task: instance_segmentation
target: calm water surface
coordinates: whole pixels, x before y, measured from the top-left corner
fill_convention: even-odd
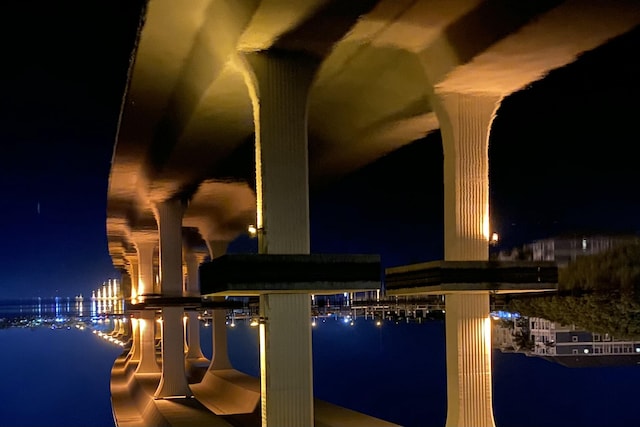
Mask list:
[[[444,426],[446,415],[444,325],[442,321],[422,323],[386,323],[379,328],[370,320],[358,319],[353,326],[338,320],[318,321],[313,334],[314,368],[314,386],[316,397],[410,427]],[[110,369],[121,348],[102,340],[88,330],[14,327],[0,330],[0,427],[110,427],[114,425],[111,413],[109,394]],[[592,368],[569,368],[534,357],[527,357],[521,354],[503,354],[497,351],[494,355],[494,411],[497,427],[559,426],[629,427],[638,425],[637,390],[640,383],[640,367]],[[258,330],[240,321],[228,333],[231,360],[236,369],[258,376]],[[202,325],[202,345],[205,355],[211,355],[210,329]]]

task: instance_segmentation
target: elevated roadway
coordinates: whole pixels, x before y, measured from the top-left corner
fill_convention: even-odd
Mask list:
[[[178,195],[189,200],[182,224],[196,229],[201,238],[211,241],[231,241],[256,221],[254,136],[255,130],[247,57],[256,52],[277,52],[281,55],[303,55],[318,64],[308,95],[309,184],[314,188],[351,172],[442,127],[438,106],[448,94],[479,94],[499,100],[541,78],[550,71],[573,62],[580,54],[597,48],[634,28],[640,21],[638,1],[603,0],[549,1],[412,0],[300,1],[190,1],[177,8],[171,0],[148,1],[141,18],[138,43],[132,55],[130,77],[123,104],[109,182],[107,230],[111,255],[117,267],[130,268],[135,234],[156,228],[152,210],[153,203]]]
[[[496,110],[507,96],[636,28],[640,22],[640,3],[636,0],[511,1],[507,0],[246,0],[194,0],[178,4],[170,0],[148,0],[143,7],[123,101],[108,187],[107,232],[110,254],[134,303],[156,294],[167,300],[200,296],[201,289],[209,289],[214,300],[237,291],[237,286],[199,284],[198,264],[224,255],[228,244],[254,225],[260,254],[293,255],[309,259],[309,194],[393,151],[440,129],[444,156],[444,263],[487,261],[489,240],[488,140]],[[193,312],[187,315],[189,326],[184,327],[184,307],[172,303],[157,311],[139,309],[131,352],[113,368],[114,412],[117,424],[192,425],[174,403],[205,400],[206,390],[188,383],[184,361],[202,361]],[[281,427],[321,424],[313,397],[309,295],[318,283],[302,276],[285,288],[291,292],[274,292],[275,286],[242,291],[259,293],[261,325],[260,417],[247,416],[242,422]],[[481,289],[445,285],[448,426],[494,427],[491,391],[490,331],[487,327],[490,285]],[[208,369],[215,375],[229,368],[223,316],[214,315],[213,339],[214,355]],[[146,388],[148,392],[136,395],[139,412],[127,410],[127,394]],[[189,411],[202,413],[207,424],[206,405],[188,405]],[[428,289],[409,290],[400,286],[393,291],[402,294],[432,292]],[[162,350],[156,358],[155,341],[162,341]],[[331,289],[331,284],[321,283],[321,290]]]

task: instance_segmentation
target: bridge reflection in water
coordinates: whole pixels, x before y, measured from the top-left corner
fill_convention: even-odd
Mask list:
[[[397,319],[384,321],[379,328],[369,314],[366,321],[360,308],[353,324],[340,317],[318,317],[313,332],[314,356],[314,387],[319,398],[407,426],[422,427],[428,419],[431,426],[444,425],[446,412],[446,386],[443,313],[435,306],[433,316],[439,320]],[[44,379],[40,370],[32,370],[34,359],[23,352],[3,352],[1,368],[6,385],[0,391],[7,399],[3,408],[4,425],[49,425],[54,418],[61,425],[113,425],[107,378],[113,361],[122,350],[121,346],[90,332],[93,327],[107,335],[114,328],[113,318],[93,323],[89,317],[75,318],[71,302],[72,316],[64,315],[65,319],[83,320],[86,329],[81,331],[71,322],[61,324],[64,329],[50,330],[55,318],[45,307],[49,301],[43,301],[43,317],[37,322],[37,315],[25,314],[32,322],[16,321],[15,326],[24,330],[0,330],[1,347],[48,349],[46,358],[36,357],[54,367]],[[574,412],[565,408],[589,408],[594,397],[600,410],[581,420],[580,425],[592,427],[607,425],[633,425],[633,391],[640,378],[637,366],[571,369],[533,357],[499,351],[493,348],[495,417],[497,425],[521,425],[523,412],[531,425],[547,425],[549,411],[526,412],[532,400],[558,415],[550,425],[567,425],[566,419],[575,419]],[[229,310],[227,327],[230,359],[236,369],[254,376],[259,376],[258,328],[250,326],[251,316],[244,317],[237,309],[234,328],[230,326],[232,316]],[[40,407],[37,415],[31,410],[26,414],[22,400],[26,394],[33,396],[46,395],[55,389],[60,401],[55,407]],[[209,310],[200,322],[203,354],[209,359],[212,355],[210,314]],[[37,304],[22,300],[22,313],[35,313]],[[397,297],[400,310],[412,311],[412,304],[403,304],[404,297]],[[329,307],[337,314],[340,303],[337,297]],[[9,318],[9,309],[2,305],[0,317]],[[86,396],[80,410],[77,399],[68,396]],[[395,307],[395,297],[380,302]],[[11,384],[20,384],[22,392],[11,391]],[[600,394],[601,389],[616,389],[617,393]],[[629,354],[618,354],[610,358],[628,359]],[[569,336],[567,345],[585,345],[584,340],[574,344]],[[592,344],[603,344],[604,337]],[[589,354],[595,359],[608,357]],[[353,312],[345,308],[345,316]],[[494,320],[496,327],[503,322]],[[73,414],[71,420],[64,414]],[[353,295],[359,299],[364,295]]]
[[[623,1],[566,2],[514,8],[511,2],[344,1],[209,1],[176,3],[170,0],[152,0],[143,7],[122,106],[109,179],[107,211],[108,248],[114,265],[122,273],[133,346],[113,367],[112,385],[114,415],[119,426],[237,425],[279,427],[392,424],[314,398],[310,295],[377,290],[385,281],[387,295],[445,295],[448,427],[493,427],[489,311],[490,294],[554,287],[553,266],[487,263],[491,221],[489,209],[489,135],[499,107],[506,97],[639,24],[638,5]],[[311,254],[309,202],[312,189],[338,179],[439,129],[443,156],[444,261],[428,265],[406,266],[380,274],[380,262],[353,255]],[[229,360],[224,312],[225,297],[252,296],[259,300],[260,380],[235,370]],[[196,312],[206,296],[213,306],[211,361],[200,352]],[[229,243],[249,229],[257,236],[256,256],[226,254]],[[194,382],[196,370],[206,368],[201,382]]]
[[[115,419],[118,425],[147,425],[151,422],[172,425],[210,425],[256,426],[261,424],[261,395],[264,391],[258,378],[232,367],[228,353],[227,331],[240,323],[256,326],[260,329],[259,342],[264,339],[266,319],[262,315],[257,298],[163,298],[159,297],[129,305],[128,311],[132,313],[130,349],[120,356],[113,367],[111,388]],[[462,332],[453,328],[455,346],[463,346],[465,362],[472,366],[484,357],[491,361],[491,342],[485,342],[483,337],[490,337],[490,319],[488,315],[489,286],[494,295],[517,292],[553,290],[557,279],[557,268],[551,263],[478,262],[450,263],[438,262],[405,267],[386,271],[388,292],[401,295],[380,299],[379,291],[344,292],[336,305],[335,297],[315,293],[310,297],[311,315],[307,317],[310,330],[319,322],[339,318],[351,326],[360,318],[413,322],[427,317],[445,319],[446,323],[461,322]],[[188,313],[196,313],[197,324],[204,322],[212,331],[212,352],[209,360],[200,347],[199,331],[195,344],[189,316],[184,314],[184,373],[191,395],[159,399],[155,397],[162,378],[162,324],[162,306],[181,306]],[[390,426],[395,424],[315,398],[314,403],[314,425],[351,425]],[[216,267],[216,280],[203,286],[203,290],[215,288],[219,292],[223,289],[231,293],[254,292],[247,290],[246,285],[256,268],[230,276],[225,263],[234,263],[234,255],[228,255],[209,266]],[[491,378],[476,369],[479,379],[473,375],[447,372],[447,390],[473,390],[481,381],[488,381],[491,388]],[[450,301],[457,295],[471,295],[478,306],[477,313],[469,317],[468,297]],[[115,324],[112,335],[121,337],[126,321]],[[279,286],[292,278],[290,272],[278,276]],[[255,286],[269,289],[272,285],[266,280]],[[403,293],[424,295],[420,299],[404,297]],[[206,280],[209,276],[205,268],[200,276]],[[481,342],[481,346],[472,352],[474,342]],[[323,300],[320,306],[311,304]],[[247,256],[239,256],[245,262]]]

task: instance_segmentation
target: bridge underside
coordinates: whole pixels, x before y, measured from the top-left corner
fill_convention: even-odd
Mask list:
[[[251,86],[251,56],[257,52],[307,58],[315,64],[315,74],[308,92],[308,146],[309,186],[318,189],[442,127],[437,99],[448,94],[479,95],[503,98],[577,59],[580,55],[634,29],[640,22],[640,9],[636,0],[611,0],[519,2],[470,0],[453,1],[341,0],[315,0],[302,2],[203,0],[183,5],[177,10],[171,0],[151,0],[146,4],[133,59],[110,175],[107,216],[109,250],[115,266],[131,273],[136,239],[155,231],[153,204],[175,196],[189,200],[182,224],[195,232],[191,244],[202,249],[210,241],[230,242],[256,222],[255,166],[255,94]]]
[[[497,109],[504,98],[639,25],[640,9],[636,0],[509,1],[505,0],[355,0],[264,1],[196,0],[177,6],[174,0],[150,0],[145,3],[123,103],[109,181],[107,211],[107,237],[113,264],[127,277],[131,299],[161,295],[162,335],[155,338],[149,324],[156,324],[153,315],[143,307],[136,348],[116,361],[112,374],[113,407],[118,426],[159,425],[286,425],[392,425],[313,398],[308,294],[336,289],[320,281],[341,281],[331,274],[314,282],[284,275],[255,290],[245,280],[228,280],[220,270],[201,285],[214,297],[236,294],[260,295],[260,311],[269,314],[269,322],[261,326],[261,381],[234,372],[227,359],[199,376],[197,363],[186,364],[192,371],[185,379],[184,307],[168,304],[172,298],[201,297],[197,264],[224,255],[228,244],[254,226],[260,254],[309,256],[309,193],[437,130],[441,129],[444,157],[445,260],[437,265],[386,272],[389,293],[445,293],[447,304],[448,426],[494,426],[491,396],[491,363],[487,327],[489,293],[551,289],[557,279],[548,265],[506,270],[494,265],[447,264],[453,262],[485,262],[488,257],[488,137]],[[226,350],[225,322],[219,322],[213,345]],[[362,282],[339,284],[350,289],[371,289],[367,274]],[[162,351],[155,353],[154,338],[162,340]]]

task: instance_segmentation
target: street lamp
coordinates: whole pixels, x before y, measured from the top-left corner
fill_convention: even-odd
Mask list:
[[[497,232],[493,232],[490,239],[490,245],[494,246],[497,245],[497,244],[499,240],[499,236]]]

